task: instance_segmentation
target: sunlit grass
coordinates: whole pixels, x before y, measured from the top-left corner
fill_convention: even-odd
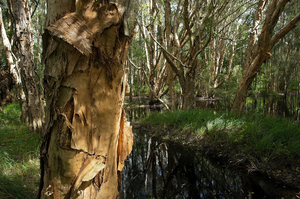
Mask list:
[[[212,110],[196,110],[154,113],[141,121],[141,122],[155,125],[168,125],[173,127],[173,129],[179,129],[180,133],[190,133],[191,131],[195,134],[202,135],[213,144],[221,144],[233,148],[243,154],[260,159],[268,160],[280,157],[282,160],[291,161],[299,157],[300,145],[300,127],[299,123],[291,121],[287,119],[268,116],[264,116],[260,114],[238,115],[230,113],[219,112],[217,113]]]
[[[0,136],[1,134],[0,147],[0,198],[34,198],[38,187],[39,177],[39,158],[40,136],[30,133],[27,126],[20,121],[20,109],[18,104],[11,104],[1,108],[4,110],[0,114]]]

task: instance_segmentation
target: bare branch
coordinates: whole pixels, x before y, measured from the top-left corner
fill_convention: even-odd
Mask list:
[[[162,48],[162,50],[170,56],[177,61],[183,66],[187,68],[192,68],[188,66],[187,67],[184,63],[183,64],[181,60],[176,57],[166,50],[164,46],[161,45],[163,44],[161,44],[155,39],[151,33],[149,33],[149,34],[154,41]]]
[[[177,9],[174,15],[174,21],[173,19],[174,23],[175,23],[177,24],[172,24],[175,26],[173,27],[178,27],[179,24],[177,22],[178,18],[179,15],[180,17],[179,12],[180,8],[181,0],[179,0],[178,4]]]
[[[40,2],[40,0],[36,0],[35,3],[36,4],[34,9],[31,15],[31,19],[33,17]]]
[[[188,0],[186,0],[184,1],[183,10],[184,10],[183,13],[183,18],[184,26],[189,36],[189,41],[191,47],[192,45],[192,34],[190,24],[189,26],[190,19],[188,15],[189,15],[188,6],[189,2],[188,4]]]
[[[155,92],[151,87],[148,81],[147,82],[148,78],[147,75],[145,71],[142,67],[138,67],[133,63],[129,57],[128,58],[128,59],[130,63],[131,64],[136,68],[142,71],[145,77],[146,81],[147,84],[150,90],[155,97],[164,105],[167,110],[170,110],[168,106],[163,100],[159,98]]]
[[[211,20],[210,29],[210,33],[209,37],[206,42],[199,51],[196,52],[193,58],[191,63],[193,63],[190,65],[194,66],[194,62],[196,61],[198,55],[207,47],[210,42],[212,38],[213,26],[212,28],[213,24],[212,26],[213,21],[212,23],[213,20]]]
[[[296,27],[298,22],[300,21],[300,14],[299,14],[295,17],[287,24],[278,32],[271,38],[271,41],[270,43],[271,49],[279,40],[280,39],[285,36],[285,35]]]
[[[235,17],[224,26],[219,32],[223,31],[224,27],[225,28],[241,17],[241,16],[255,5],[257,5],[257,3],[256,3],[249,5],[245,10]],[[228,16],[232,16],[236,11],[233,12],[226,16],[217,23],[218,24],[219,24],[224,20],[226,20]],[[239,10],[242,6],[238,8]]]

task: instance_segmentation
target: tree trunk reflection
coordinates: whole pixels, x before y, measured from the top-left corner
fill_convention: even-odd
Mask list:
[[[207,199],[214,198],[230,198],[234,199],[239,198],[275,198],[282,197],[289,198],[288,193],[296,193],[294,189],[290,191],[268,182],[263,179],[256,179],[254,174],[245,174],[238,170],[232,170],[227,168],[220,162],[211,160],[203,156],[175,145],[165,143],[161,143],[154,137],[148,137],[148,135],[135,133],[135,143],[132,153],[130,154],[123,170],[123,175],[120,198],[191,198],[203,198]]]

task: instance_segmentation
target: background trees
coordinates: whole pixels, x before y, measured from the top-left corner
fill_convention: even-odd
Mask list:
[[[38,88],[36,81],[36,67],[34,62],[33,45],[34,44],[31,31],[31,16],[34,11],[30,9],[35,3],[37,7],[38,2],[32,3],[28,1],[8,0],[6,8],[7,20],[10,30],[10,34],[15,36],[8,39],[5,35],[5,29],[3,26],[2,33],[3,43],[5,46],[7,64],[10,69],[10,71],[16,84],[16,95],[22,110],[22,115],[21,117],[24,122],[28,122],[30,130],[42,134],[44,116],[44,112],[42,98],[40,90]],[[14,46],[14,50],[12,46]]]
[[[291,59],[290,51],[297,55],[297,43],[299,36],[299,28],[296,28],[284,38],[282,32],[277,46],[272,43],[276,51],[270,62],[261,61],[263,70],[257,74],[258,70],[252,70],[251,75],[252,80],[246,80],[242,70],[245,74],[246,56],[249,56],[250,47],[254,45],[257,49],[261,49],[263,39],[259,40],[259,46],[249,32],[254,22],[256,25],[257,37],[260,35],[269,13],[275,13],[275,7],[280,7],[276,24],[273,16],[272,29],[268,28],[269,33],[264,32],[260,38],[266,38],[273,36],[296,16],[299,10],[299,3],[295,1],[276,1],[276,6],[274,2],[254,1],[233,1],[229,0],[207,1],[195,1],[195,4],[184,0],[164,0],[143,0],[136,2],[140,9],[133,10],[137,17],[134,19],[137,23],[136,29],[137,33],[133,40],[132,47],[129,51],[131,63],[130,68],[130,83],[131,95],[149,95],[149,103],[152,104],[161,101],[167,102],[172,109],[178,108],[187,109],[194,107],[196,96],[209,97],[221,97],[230,100],[227,104],[233,104],[233,109],[242,111],[248,91],[255,96],[254,91],[261,92],[263,87],[266,94],[279,92],[278,88],[274,89],[274,84],[287,94],[289,89],[296,88],[288,85],[297,84],[298,77],[285,67],[281,67]],[[34,50],[25,51],[35,55],[32,62],[34,73],[34,82],[35,88],[40,94],[44,91],[42,86],[43,68],[41,61],[41,33],[44,27],[45,11],[45,1],[28,1],[32,16],[31,31],[33,47],[27,46]],[[14,20],[12,5],[13,1],[9,1],[8,5],[4,7],[4,25],[11,45],[11,49],[14,65],[20,58],[20,48],[18,48],[13,24],[18,21]],[[14,95],[19,99],[21,107],[25,107],[23,102],[27,99],[24,91],[23,96],[21,89]],[[297,24],[298,18],[295,18],[290,24]],[[241,80],[248,82],[246,87],[242,85]],[[272,106],[267,102],[268,110]],[[264,6],[260,10],[259,3]],[[286,52],[286,58],[281,57]],[[267,8],[274,10],[267,12]],[[19,70],[19,83],[21,75]],[[261,15],[255,15],[258,11]],[[249,39],[254,41],[249,43]],[[295,60],[295,66],[298,67]]]
[[[245,75],[245,64],[253,63],[254,59],[245,58],[253,51],[253,44],[259,52],[265,44],[269,49],[276,44],[279,38],[283,38],[289,31],[295,28],[298,21],[297,10],[299,11],[299,3],[294,1],[290,2],[278,1],[274,2],[250,1],[198,1],[194,4],[183,1],[157,1],[146,2],[156,11],[149,11],[150,17],[148,24],[140,23],[139,30],[144,35],[148,35],[147,40],[144,36],[142,43],[149,44],[156,50],[157,56],[162,52],[163,56],[162,61],[163,66],[173,70],[163,74],[167,74],[167,81],[165,85],[165,89],[168,93],[170,104],[174,109],[178,95],[181,95],[181,108],[188,109],[194,106],[195,99],[195,95],[207,97],[225,97],[230,100],[229,104],[233,104],[233,110],[242,111],[248,94],[241,90],[242,81],[248,82],[245,91],[250,89],[253,94],[253,86],[257,88],[257,84],[265,83],[258,80],[262,78],[268,78],[268,75],[261,73],[262,77],[257,77],[255,85],[251,85],[258,71],[258,67],[250,73],[252,80],[246,80]],[[134,54],[132,60],[142,65],[151,63],[145,56],[146,60],[141,62],[144,58],[138,54]],[[264,28],[263,24],[272,24],[262,34],[259,41],[256,40]],[[253,41],[253,33],[249,34],[250,27],[256,27],[251,32],[256,31]],[[155,82],[166,79],[162,77],[156,76]],[[286,5],[288,14],[286,12],[280,19],[280,17]],[[161,29],[154,28],[155,23],[165,28]],[[154,66],[151,73],[149,71],[149,78],[156,70]],[[293,14],[289,10],[288,6],[293,6]],[[266,57],[261,60],[259,65],[264,64]],[[172,91],[174,86],[177,94],[177,98]],[[271,44],[263,43],[263,37],[267,43],[270,39]],[[296,27],[294,32],[300,32]],[[268,15],[272,16],[272,19],[268,19]],[[278,68],[275,64],[271,68]],[[151,51],[145,51],[146,55]],[[276,22],[281,19],[281,23]],[[245,99],[240,101],[238,98]]]

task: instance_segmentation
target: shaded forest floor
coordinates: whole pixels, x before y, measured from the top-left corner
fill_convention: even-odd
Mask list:
[[[170,141],[182,146],[190,148],[222,161],[226,166],[237,167],[248,172],[256,172],[278,182],[291,187],[300,188],[300,124],[282,118],[266,117],[262,115],[249,115],[237,116],[229,113],[227,116],[223,113],[214,113],[213,111],[195,110],[190,111],[164,112],[151,114],[139,122],[133,124],[134,131],[149,132],[147,133],[165,141]]]
[[[30,199],[35,198],[38,189],[40,176],[39,167],[39,150],[41,142],[40,135],[35,135],[29,132],[28,127],[20,121],[20,109],[18,104],[14,103],[1,107],[0,113],[0,137],[1,135],[0,143],[0,199]]]

